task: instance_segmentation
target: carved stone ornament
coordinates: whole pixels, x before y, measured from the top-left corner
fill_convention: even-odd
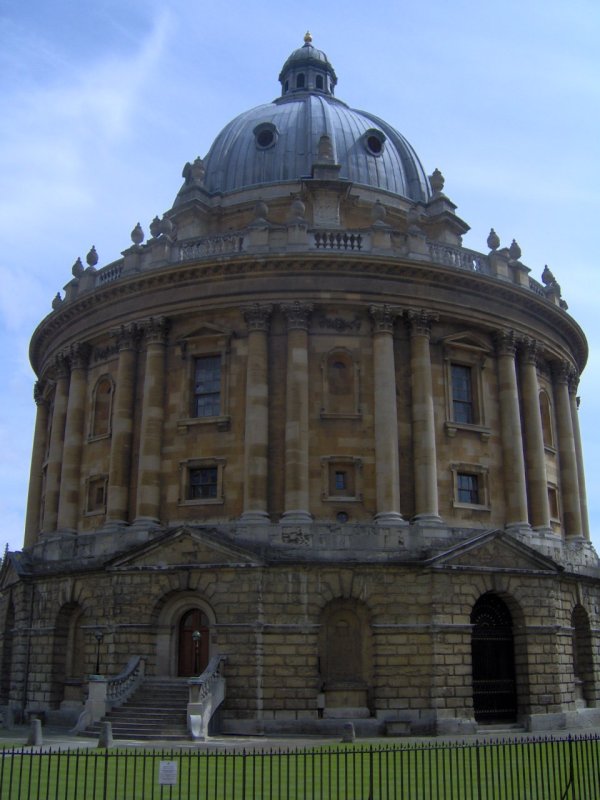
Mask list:
[[[85,270],[80,257],[79,256],[72,266],[72,273],[75,278],[80,278],[83,274]]]
[[[131,239],[134,245],[139,246],[143,242],[144,238],[144,233],[142,228],[139,221],[131,232]]]
[[[437,167],[429,178],[430,185],[434,194],[438,194],[442,192],[445,182],[443,175]]]
[[[119,350],[131,349],[135,348],[140,336],[140,331],[136,323],[131,323],[127,325],[122,325],[117,328],[112,329],[110,332],[111,337],[115,338]]]
[[[99,260],[97,252],[95,246],[92,246],[86,257],[86,262],[90,268],[95,268]]]
[[[85,369],[87,365],[91,351],[91,348],[89,344],[84,342],[85,343],[74,343],[69,349],[69,360],[71,365],[71,369]]]
[[[268,331],[273,308],[272,304],[262,304],[256,303],[243,309],[243,315],[249,330],[250,331]]]
[[[571,363],[565,360],[559,360],[552,362],[552,374],[554,379],[557,384],[568,384],[571,378],[574,369]]]
[[[500,239],[498,235],[492,227],[487,239],[487,246],[493,251],[497,250],[500,244]]]
[[[286,317],[288,330],[298,329],[303,330],[308,330],[311,316],[314,308],[313,304],[307,303],[302,303],[295,301],[291,304],[282,304],[281,309]]]
[[[52,309],[54,310],[58,310],[62,305],[64,301],[63,300],[59,292],[58,291],[52,301]]]
[[[397,307],[385,304],[381,306],[373,305],[369,306],[369,312],[373,322],[374,332],[379,333],[384,332],[389,333],[393,333],[395,319],[401,314],[401,309]]]
[[[45,381],[38,380],[34,383],[34,387],[33,392],[34,401],[38,406],[46,404],[46,399],[44,395],[46,385]]]
[[[421,309],[422,310],[411,310],[407,311],[406,316],[411,336],[423,336],[430,337],[432,323],[438,321],[439,317],[438,314]]]
[[[514,238],[509,248],[509,256],[512,261],[517,261],[521,258],[522,252],[520,247]]]
[[[58,380],[62,378],[67,378],[69,375],[69,356],[67,350],[62,352],[58,353],[54,360],[54,368],[55,378]]]

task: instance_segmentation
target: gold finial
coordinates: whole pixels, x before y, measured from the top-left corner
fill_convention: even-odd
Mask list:
[[[304,37],[304,40],[305,44],[309,44],[312,43],[313,38],[310,32],[308,31],[307,31]]]

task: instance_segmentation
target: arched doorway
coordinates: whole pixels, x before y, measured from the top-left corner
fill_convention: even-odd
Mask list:
[[[571,620],[573,635],[573,665],[576,708],[582,708],[594,705],[595,697],[595,682],[593,656],[593,646],[592,637],[588,614],[582,606],[578,604],[573,610]]]
[[[492,593],[486,593],[480,597],[473,607],[470,619],[472,626],[472,669],[474,714],[476,721],[484,723],[491,722],[510,722],[516,720],[517,708],[512,617],[508,608],[501,598]]]
[[[207,615],[198,608],[193,608],[186,611],[180,618],[178,630],[178,676],[187,677],[201,674],[207,666],[209,658],[209,621]]]

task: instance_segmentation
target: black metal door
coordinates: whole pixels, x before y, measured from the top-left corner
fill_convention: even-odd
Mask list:
[[[517,712],[512,623],[510,612],[504,602],[496,595],[488,593],[478,599],[471,614],[472,634],[472,652],[473,698],[475,719],[479,722],[504,722],[515,721]]]

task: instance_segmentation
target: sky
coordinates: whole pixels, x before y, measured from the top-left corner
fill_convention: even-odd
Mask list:
[[[34,329],[50,311],[52,299],[71,278],[71,265],[96,245],[100,267],[116,259],[130,244],[130,232],[138,221],[147,233],[150,221],[170,208],[180,185],[183,164],[205,154],[221,128],[238,113],[279,96],[278,73],[290,52],[303,44],[304,31],[311,30],[314,45],[326,52],[338,75],[336,95],[352,107],[370,111],[396,127],[414,147],[428,174],[438,167],[446,179],[444,191],[458,207],[457,212],[471,227],[463,245],[485,253],[489,228],[494,227],[505,247],[515,238],[533,278],[539,280],[545,264],[553,271],[572,314],[586,332],[591,353],[578,390],[592,537],[600,551],[600,262],[595,246],[600,238],[600,3],[596,0],[429,0],[425,3],[304,0],[293,4],[238,0],[221,4],[202,0],[0,0],[0,360],[5,378],[0,387],[0,545],[21,548],[35,411],[32,393],[35,377],[28,363],[28,343]]]

